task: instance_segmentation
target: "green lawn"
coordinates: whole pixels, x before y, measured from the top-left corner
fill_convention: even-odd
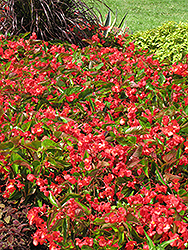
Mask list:
[[[117,8],[118,13],[118,17],[117,24],[121,21],[121,19],[126,12],[129,12],[126,18],[127,22],[127,25],[132,32],[146,30],[159,26],[163,23],[169,21],[184,22],[188,22],[188,0],[105,0],[108,6],[115,12]],[[101,12],[102,12],[103,16],[108,12],[107,8],[101,5],[96,5]],[[92,0],[83,0],[87,3]]]

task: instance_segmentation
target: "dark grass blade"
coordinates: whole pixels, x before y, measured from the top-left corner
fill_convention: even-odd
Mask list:
[[[120,28],[124,21],[128,13],[129,12],[127,12],[122,19],[118,27],[119,28]]]

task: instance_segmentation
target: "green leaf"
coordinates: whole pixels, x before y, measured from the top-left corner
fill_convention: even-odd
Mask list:
[[[96,81],[92,83],[96,86],[95,87],[101,88],[98,90],[105,89],[107,86],[109,89],[109,86],[111,90],[111,86],[114,86],[114,83],[112,82],[108,82],[100,80],[98,81]],[[111,103],[110,104],[111,106]]]
[[[182,151],[181,148],[178,148],[176,155],[176,159],[180,159]]]
[[[31,125],[31,121],[30,121],[26,123],[24,123],[21,127],[21,129],[24,131],[28,131]]]
[[[81,249],[84,250],[93,250],[93,248],[89,247],[91,246],[83,245]]]
[[[165,249],[165,247],[169,245],[171,243],[178,239],[177,237],[176,239],[174,239],[167,241],[164,242],[159,245],[161,247],[164,249]]]
[[[82,87],[78,86],[80,87],[74,87],[68,88],[64,90],[65,94],[69,96],[70,95],[74,93],[75,94],[79,93],[81,91]],[[69,80],[73,81],[70,79],[69,79]]]
[[[41,162],[36,160],[32,162],[32,164],[34,171],[34,175],[36,175],[36,177],[39,173],[41,168]]]
[[[100,63],[100,64],[95,67],[95,68],[97,71],[101,69],[104,65],[104,63]]]
[[[144,229],[144,232],[146,236],[149,247],[150,250],[155,249],[155,246],[153,242],[145,231]]]
[[[17,152],[13,152],[11,155],[11,160],[14,162],[20,160],[20,161],[24,161],[24,160]]]
[[[116,139],[119,144],[123,146],[128,145],[132,145],[136,143],[136,137],[134,136],[129,136],[125,137],[117,137]]]
[[[49,139],[44,139],[46,140],[42,141],[42,146],[46,148],[49,147],[59,147],[59,145],[53,141]]]
[[[106,27],[110,26],[111,22],[111,12],[109,11],[106,18],[105,22],[104,27]]]
[[[24,146],[35,151],[39,151],[38,150],[41,146],[41,142],[39,141],[33,141],[29,143],[25,143]]]
[[[96,176],[96,174],[101,170],[97,169],[92,170],[90,173],[87,174],[90,176]]]
[[[89,154],[86,149],[84,155],[83,160],[86,160],[84,159],[89,158]]]
[[[139,223],[139,221],[133,214],[129,213],[128,213],[126,217],[127,222],[132,222]]]
[[[92,98],[88,98],[92,111],[93,113],[95,111],[95,107],[94,102],[90,99]]]
[[[62,135],[62,132],[60,131],[55,131],[54,134],[55,137],[58,138]]]
[[[147,177],[149,178],[148,169],[148,164],[144,166],[143,169],[144,172]]]
[[[121,28],[121,26],[123,23],[128,13],[128,11],[123,17],[118,27],[119,28]],[[123,30],[125,23],[124,24],[122,30]]]
[[[66,217],[65,219],[64,217],[62,227],[63,233],[64,243],[66,241],[67,235],[68,225]]]
[[[57,207],[61,206],[59,205],[61,204],[57,204],[57,200],[55,198],[51,193],[52,192],[49,192],[49,196],[48,197],[52,205],[56,206]]]
[[[166,183],[163,178],[157,167],[156,168],[155,172],[158,178],[163,185],[166,185]]]
[[[57,211],[56,207],[53,207],[51,211],[49,212],[47,220],[47,227],[49,231],[49,229],[51,224],[55,218],[58,212]]]
[[[140,243],[145,242],[145,239],[140,237],[137,232],[132,226],[130,232],[133,237],[134,240],[135,238],[137,242]]]
[[[50,228],[50,231],[58,231],[59,227],[63,226],[62,225],[62,219],[60,219],[56,221],[54,225]]]
[[[117,137],[116,139],[119,144],[123,146],[127,145],[128,143],[127,139],[124,137]]]
[[[113,117],[109,111],[107,111],[108,114],[112,122],[113,121],[114,121]]]
[[[55,166],[60,169],[63,169],[70,166],[71,164],[65,161],[52,158],[53,157],[48,157],[48,161]]]
[[[127,134],[143,134],[144,130],[145,131],[142,126],[138,126],[136,127],[124,128],[124,133]]]
[[[71,198],[80,198],[82,197],[78,194],[73,193],[66,195],[60,202],[60,203],[62,206]]]
[[[120,247],[123,241],[124,243],[124,229],[122,232],[119,227],[118,236],[119,240],[118,244]]]
[[[143,128],[151,128],[151,124],[148,122],[146,122],[139,120],[140,123]]]
[[[105,220],[100,218],[97,218],[93,221],[94,225],[101,225],[105,223]]]
[[[43,203],[41,199],[37,199],[37,203],[39,207],[42,207]]]
[[[90,96],[93,92],[93,89],[89,88],[86,89],[82,92],[79,94],[79,99],[84,99],[85,101],[86,97]]]
[[[10,195],[9,200],[19,200],[22,196],[22,192],[21,192],[18,190],[15,191]]]
[[[188,127],[185,127],[179,130],[181,131],[179,132],[183,133],[188,134]]]
[[[3,66],[3,68],[4,70],[2,71],[8,71],[11,65],[11,63],[12,61],[7,62],[9,63],[5,63],[7,64]]]
[[[79,205],[82,209],[83,207],[84,212],[88,215],[92,214],[91,213],[90,209],[88,207],[76,200],[76,201]]]
[[[13,148],[14,146],[15,145],[11,142],[3,142],[5,143],[1,143],[0,146],[0,151],[3,150],[9,150]]]
[[[160,72],[159,77],[160,75],[159,80],[162,85],[166,80],[165,76],[161,73]]]
[[[188,116],[188,106],[186,106],[184,110],[184,111]]]
[[[178,190],[178,195],[180,196],[184,196],[188,194],[186,190],[185,189],[182,189]]]
[[[68,120],[64,117],[59,117],[64,123],[68,123]]]
[[[4,113],[4,111],[2,107],[0,107],[0,119]]]

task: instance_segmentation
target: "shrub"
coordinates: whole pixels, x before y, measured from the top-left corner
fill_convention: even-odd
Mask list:
[[[161,61],[162,62],[163,61],[169,64],[177,62],[181,62],[185,57],[185,56],[188,52],[188,23],[186,22],[184,23],[168,22],[160,26],[151,30],[141,32],[137,32],[129,37],[129,41],[134,41],[135,46],[138,46],[139,49],[148,50],[151,52],[149,53],[155,54],[157,59]]]
[[[38,39],[49,40],[54,40],[69,41],[67,42],[78,44],[82,46],[85,44],[82,40],[88,38],[92,36],[91,30],[98,27],[98,20],[96,16],[92,10],[92,5],[90,8],[85,4],[79,0],[11,0],[6,0],[1,8],[3,10],[2,19],[0,29],[7,37],[7,34],[11,35],[17,35],[21,33],[31,32],[36,32]]]
[[[37,41],[34,33],[30,39],[6,40],[0,35],[0,122],[1,126],[0,137],[0,170],[6,181],[3,192],[3,197],[27,204],[33,202],[33,206],[28,213],[29,224],[38,226],[33,238],[34,245],[49,244],[50,249],[99,249],[103,250],[132,249],[148,249],[149,245],[169,249],[186,249],[188,233],[187,209],[188,195],[187,166],[188,162],[187,119],[188,90],[187,86],[188,74],[188,62],[166,66],[146,53],[136,50],[132,42],[124,49],[123,44],[126,40],[122,37],[117,38],[118,48],[103,47],[98,35],[94,34],[90,46],[82,49],[75,45],[50,45],[46,42]]]

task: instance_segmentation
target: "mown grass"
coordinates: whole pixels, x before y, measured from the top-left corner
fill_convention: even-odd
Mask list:
[[[115,12],[117,8],[118,13],[117,24],[119,24],[122,18],[127,11],[128,13],[126,18],[127,22],[127,27],[133,32],[147,30],[159,26],[163,23],[168,21],[183,22],[188,22],[188,4],[187,0],[180,0],[182,1],[176,0],[105,0],[105,3]],[[108,11],[107,7],[101,5],[95,5],[101,12],[104,17]],[[91,2],[91,0],[84,0],[85,3]]]

